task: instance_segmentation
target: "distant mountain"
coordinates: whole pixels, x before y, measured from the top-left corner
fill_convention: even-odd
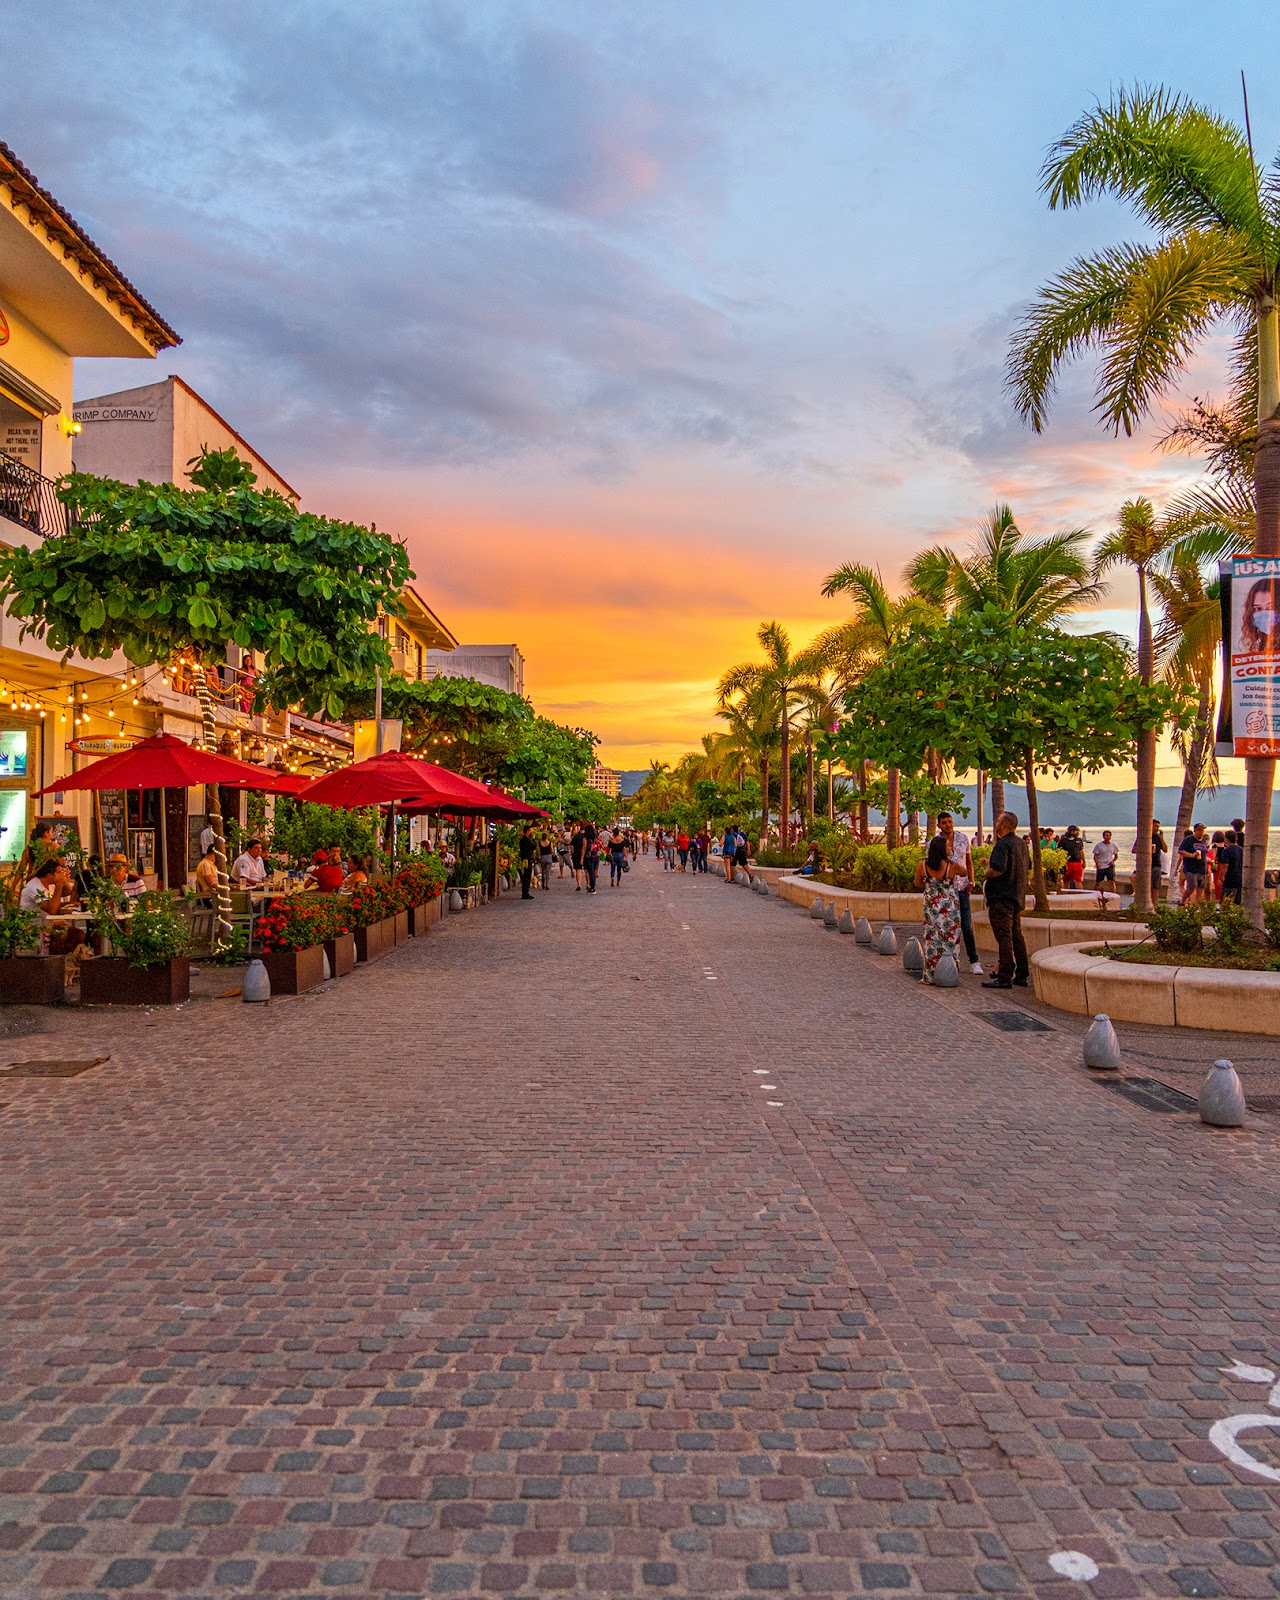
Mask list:
[[[635,793],[649,773],[649,768],[638,770],[629,770],[620,772],[620,796],[629,796]]]
[[[1105,825],[1133,827],[1136,805],[1136,790],[1082,789],[1038,792],[1040,822],[1046,826],[1062,827],[1074,823],[1084,828]],[[1229,826],[1233,818],[1244,816],[1246,789],[1241,785],[1222,785],[1213,796],[1200,795],[1195,806],[1194,819],[1215,827]],[[1180,785],[1156,788],[1154,816],[1167,827],[1175,822],[1181,795]],[[1006,802],[1025,827],[1027,819],[1026,793],[1022,786],[1006,783]],[[976,787],[959,784],[970,821],[976,816]],[[1280,827],[1280,791],[1273,796],[1271,822]],[[991,824],[989,789],[984,801],[984,821],[988,829]]]

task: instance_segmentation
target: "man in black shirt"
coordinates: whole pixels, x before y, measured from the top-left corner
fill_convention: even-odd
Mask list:
[[[1222,901],[1233,900],[1238,904],[1242,901],[1244,851],[1238,830],[1228,829],[1225,835],[1226,843],[1218,850],[1218,860],[1224,863],[1226,868],[1222,882]]]
[[[1029,959],[1021,928],[1021,921],[1029,875],[1029,863],[1025,843],[1017,836],[1017,817],[1007,810],[996,819],[995,840],[984,877],[983,892],[989,919],[999,950],[999,963],[996,975],[983,983],[983,988],[1008,989],[1015,985],[1026,988],[1029,974]]]
[[[1205,836],[1205,829],[1203,823],[1196,823],[1191,831],[1185,834],[1179,845],[1179,857],[1185,885],[1183,903],[1188,905],[1209,900],[1207,862],[1209,843]]]
[[[525,824],[521,833],[518,849],[520,863],[521,899],[532,899],[531,886],[535,860],[538,854],[538,846],[533,836],[531,824]]]

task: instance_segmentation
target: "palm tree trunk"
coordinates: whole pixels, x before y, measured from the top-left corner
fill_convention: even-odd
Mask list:
[[[1212,686],[1207,678],[1201,682],[1196,718],[1187,750],[1183,782],[1175,828],[1175,836],[1180,842],[1191,826],[1196,798],[1201,784],[1204,768],[1213,734],[1212,717]]]
[[[790,733],[787,697],[784,689],[781,698],[780,758],[780,805],[779,809],[780,841],[784,849],[790,846]]]
[[[983,801],[984,773],[982,769],[978,769],[976,776],[975,792],[976,832],[976,843],[980,846],[983,842]]]
[[[1260,419],[1254,463],[1256,518],[1254,554],[1260,556],[1280,556],[1280,418],[1275,414],[1280,407],[1280,374],[1275,370],[1277,365],[1275,324],[1280,312],[1272,305],[1266,318],[1259,316],[1260,373],[1259,406]],[[1262,902],[1275,766],[1275,757],[1253,756],[1246,758],[1247,781],[1243,907],[1256,927],[1262,927]]]
[[[886,842],[890,848],[897,848],[901,843],[900,826],[901,795],[900,790],[900,770],[892,766],[887,773],[886,832]]]
[[[1139,733],[1136,750],[1136,776],[1137,790],[1135,843],[1138,847],[1135,854],[1133,881],[1135,915],[1147,914],[1152,909],[1151,850],[1140,846],[1152,837],[1157,730],[1152,728]],[[1154,659],[1152,633],[1147,598],[1145,565],[1137,563],[1138,594],[1138,641],[1137,660],[1139,681],[1149,686],[1153,676]]]
[[[828,820],[833,823],[835,819],[834,789],[833,782],[833,759],[829,755],[826,762],[827,770],[827,786],[828,790],[827,801]]]
[[[992,776],[989,781],[991,808],[991,830],[994,836],[995,821],[1007,809],[1005,797],[1004,779]]]
[[[868,760],[862,759],[860,763],[860,796],[858,808],[858,829],[860,837],[866,842],[870,832],[869,823],[869,809],[866,797],[870,779],[870,766]]]
[[[770,809],[769,794],[769,785],[770,763],[767,753],[761,760],[762,814],[760,840],[758,848],[762,850],[767,848]]]
[[[228,944],[232,932],[230,891],[223,818],[218,784],[206,784],[206,807],[213,836],[214,857],[217,874],[216,911],[211,943],[215,951]],[[194,665],[193,682],[202,716],[202,726],[205,748],[210,752],[217,751],[217,733],[213,702],[203,661],[197,657]]]
[[[1028,822],[1031,838],[1033,886],[1036,911],[1049,911],[1043,869],[1038,812],[1038,798],[1034,776],[1034,764],[1033,751],[1027,750],[1025,757],[1025,783],[1028,805]]]
[[[812,728],[808,727],[805,734],[806,754],[806,808],[809,828],[811,831],[815,818],[815,764]]]
[[[908,813],[907,823],[908,835],[908,842],[913,846],[919,844],[919,814],[915,809]]]

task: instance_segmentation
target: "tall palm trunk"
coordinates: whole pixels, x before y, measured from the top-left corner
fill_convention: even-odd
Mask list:
[[[860,837],[866,842],[870,832],[867,794],[870,778],[870,766],[868,760],[862,759],[860,763],[860,795],[858,807],[858,829]]]
[[[211,943],[215,950],[227,944],[232,934],[230,889],[223,818],[219,788],[215,782],[206,785],[206,807],[213,836],[214,857],[217,874],[216,913]],[[213,701],[203,660],[196,658],[193,675],[197,699],[201,709],[204,744],[209,753],[217,751],[217,735]]]
[[[1049,906],[1044,877],[1040,837],[1038,798],[1034,776],[1034,753],[1029,749],[1025,756],[1025,785],[1028,804],[1028,825],[1030,829],[1033,884],[1036,911],[1049,911]]]
[[[976,843],[980,846],[983,842],[983,806],[984,772],[979,768],[976,774],[975,796]]]
[[[1137,792],[1134,873],[1134,912],[1140,916],[1152,909],[1151,850],[1142,843],[1152,838],[1154,810],[1154,794],[1157,730],[1153,727],[1139,733],[1136,750],[1136,772]],[[1144,685],[1151,685],[1155,658],[1147,596],[1145,564],[1137,563],[1139,609],[1137,662],[1139,680]]]
[[[1196,798],[1200,787],[1206,762],[1213,738],[1212,687],[1207,677],[1201,681],[1196,717],[1187,749],[1183,781],[1174,835],[1180,842],[1191,826]]]
[[[1276,323],[1280,314],[1272,300],[1259,316],[1259,426],[1254,465],[1256,514],[1255,556],[1280,556],[1280,415],[1280,355],[1277,350]],[[1247,789],[1245,815],[1246,823],[1243,904],[1247,915],[1256,926],[1262,926],[1262,900],[1276,758],[1253,756],[1246,758]]]
[[[1005,788],[1003,778],[992,776],[989,781],[989,786],[991,806],[991,831],[994,836],[995,822],[1006,809]]]
[[[833,780],[833,759],[829,755],[826,762],[827,772],[827,804],[828,820],[833,823],[835,819],[834,787]]]
[[[815,763],[812,728],[808,727],[805,734],[806,756],[806,810],[809,830],[812,830],[815,817]]]
[[[886,833],[886,842],[890,848],[897,848],[901,843],[900,820],[901,803],[900,770],[892,766],[887,772]]]
[[[780,843],[784,849],[789,847],[791,831],[790,812],[790,740],[789,711],[786,690],[781,694],[780,763]]]
[[[761,772],[762,806],[762,811],[760,841],[758,848],[762,850],[767,848],[770,808],[769,793],[770,762],[767,754],[761,758],[760,768]]]

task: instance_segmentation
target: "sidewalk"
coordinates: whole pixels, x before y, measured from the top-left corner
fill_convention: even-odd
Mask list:
[[[1220,1417],[1266,1411],[1267,1389],[1222,1375],[1222,1366],[1280,1367],[1279,1117],[1216,1134],[1186,1114],[1151,1112],[1087,1081],[1074,1031],[1004,1034],[980,1017],[1009,1001],[976,987],[934,993],[790,907],[640,860],[620,890],[575,895],[570,881],[460,917],[325,992],[257,1009],[220,1001],[179,1016],[60,1018],[53,1034],[0,1041],[4,1061],[111,1059],[71,1077],[0,1077],[3,1152],[0,1595],[522,1595],[1179,1594],[1275,1596],[1279,1484],[1232,1466],[1206,1436]],[[1070,1550],[1101,1569],[1088,1585],[1061,1578],[1047,1558]],[[1280,1434],[1261,1433],[1261,1456],[1280,1471]]]

